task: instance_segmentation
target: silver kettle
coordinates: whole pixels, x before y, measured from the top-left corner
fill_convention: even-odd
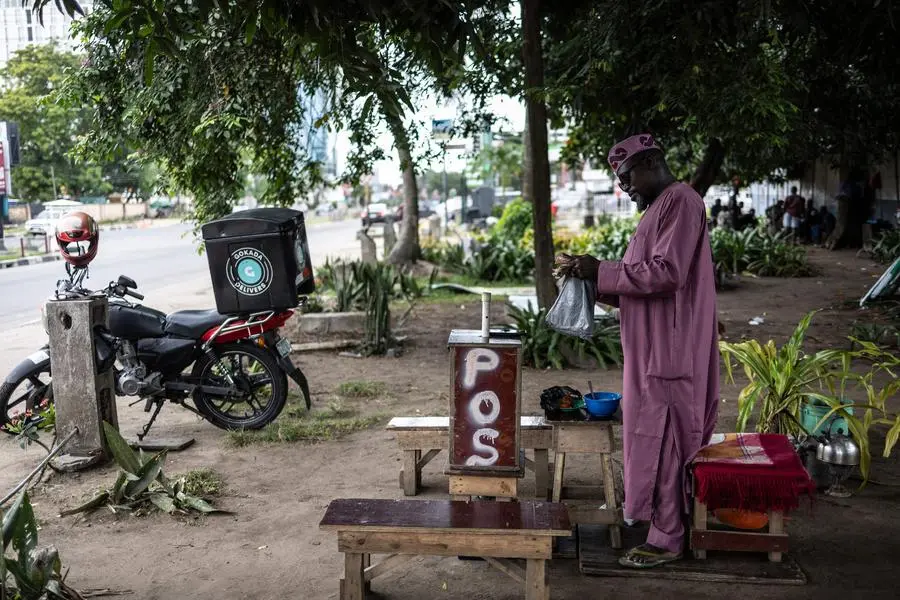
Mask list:
[[[859,448],[853,440],[838,430],[838,434],[828,434],[818,443],[816,456],[819,461],[827,464],[843,466],[857,466],[860,462],[860,452]]]

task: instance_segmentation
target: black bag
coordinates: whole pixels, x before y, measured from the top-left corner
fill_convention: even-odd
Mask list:
[[[546,420],[554,421],[587,421],[590,417],[585,406],[583,395],[577,390],[568,386],[555,386],[544,390],[541,394],[540,405],[544,411]]]

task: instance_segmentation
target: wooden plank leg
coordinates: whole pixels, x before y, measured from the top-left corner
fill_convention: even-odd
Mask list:
[[[534,466],[536,493],[537,498],[543,500],[547,500],[550,489],[549,449],[534,449]]]
[[[701,502],[695,497],[694,502],[693,526],[694,530],[703,531],[707,530],[707,508],[705,504]],[[696,559],[706,559],[706,549],[693,549],[693,554]]]
[[[565,453],[557,452],[555,458],[555,464],[553,484],[552,495],[552,502],[559,502],[561,498],[562,487],[565,462]]]
[[[366,567],[364,571],[364,576],[368,586],[372,580],[418,557],[417,555],[392,554],[387,556],[377,563]]]
[[[770,511],[768,515],[769,520],[768,531],[772,534],[784,534],[783,511]],[[771,562],[781,562],[782,558],[782,552],[769,552],[768,557]]]
[[[601,463],[604,493],[607,509],[615,511],[618,509],[616,497],[615,482],[610,455],[604,452],[601,456]],[[622,533],[620,525],[616,524],[611,524],[609,528],[611,547],[615,549],[622,549]]]
[[[361,553],[345,553],[345,572],[343,584],[341,590],[341,600],[364,600],[365,596],[364,565],[365,555]]]
[[[549,600],[549,590],[546,580],[546,560],[542,559],[528,559],[526,566],[526,589],[525,600]]]
[[[403,479],[403,490],[405,496],[416,496],[418,489],[418,485],[419,475],[417,475],[417,462],[420,451],[416,450],[404,450],[404,456]]]
[[[526,584],[526,575],[522,568],[508,559],[489,557],[484,557],[485,561],[492,566],[511,577],[513,579],[521,584]]]
[[[421,479],[422,469],[423,465],[421,461],[422,459],[422,450],[415,450],[415,483],[416,493],[421,487]]]

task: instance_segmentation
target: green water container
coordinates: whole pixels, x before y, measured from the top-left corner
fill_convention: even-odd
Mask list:
[[[848,424],[845,418],[836,413],[831,415],[827,421],[817,428],[816,427],[820,420],[831,410],[830,406],[806,402],[801,409],[801,423],[805,430],[815,435],[833,432],[837,433],[838,430],[842,430],[845,435],[850,435]],[[854,410],[851,408],[844,409],[852,415]]]

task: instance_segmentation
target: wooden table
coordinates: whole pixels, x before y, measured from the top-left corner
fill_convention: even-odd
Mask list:
[[[404,455],[403,468],[400,473],[400,485],[407,497],[417,495],[421,482],[421,471],[440,451],[449,449],[449,416],[434,416],[432,417],[393,417],[385,428],[397,435],[398,444]],[[520,416],[520,444],[522,448],[534,451],[534,460],[525,459],[525,467],[535,472],[536,498],[547,499],[550,487],[549,450],[552,444],[552,426],[540,416],[524,416]]]
[[[613,548],[622,548],[621,526],[623,523],[622,508],[618,505],[611,456],[615,449],[614,425],[619,421],[613,420],[602,421],[558,421],[550,422],[553,426],[554,472],[552,491],[552,502],[564,502],[569,510],[570,521],[574,524],[594,524],[609,525],[610,539]],[[602,482],[602,500],[599,493],[600,486],[580,486],[564,487],[563,482],[567,454],[599,454]],[[605,508],[600,508],[601,502],[605,502]]]
[[[516,580],[525,583],[525,600],[549,600],[549,587],[546,576],[546,561],[552,557],[552,541],[555,536],[569,536],[571,528],[566,509],[563,504],[531,501],[511,502],[431,500],[337,499],[332,501],[319,525],[320,529],[337,531],[338,551],[345,553],[345,573],[340,586],[340,599],[345,600],[363,600],[369,581],[419,555],[458,556],[478,556]],[[370,553],[390,554],[374,566],[370,563]],[[507,559],[526,559],[525,570]]]

